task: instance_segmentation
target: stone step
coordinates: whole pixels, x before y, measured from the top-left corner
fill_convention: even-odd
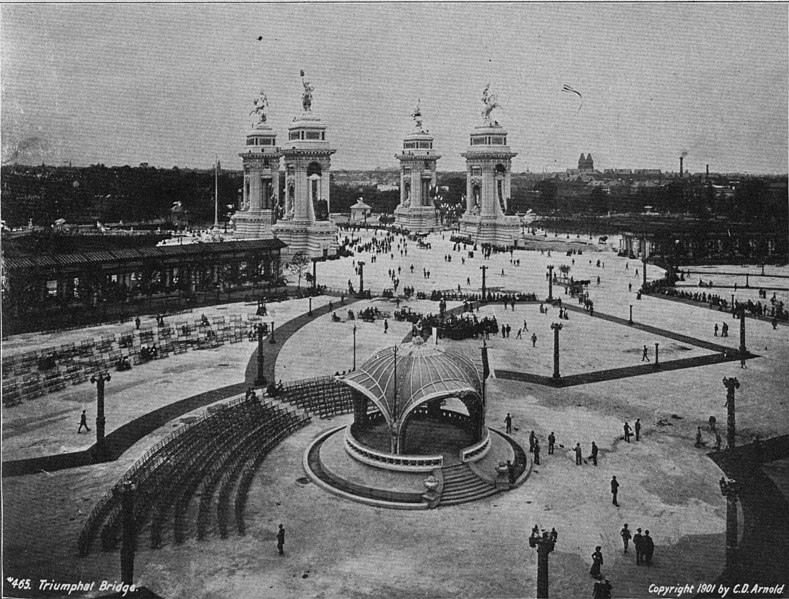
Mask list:
[[[498,492],[494,486],[476,476],[466,464],[443,468],[444,484],[441,499],[441,505],[455,505],[472,501],[493,495]]]

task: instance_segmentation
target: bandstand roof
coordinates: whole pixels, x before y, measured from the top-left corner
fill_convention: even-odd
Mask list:
[[[426,401],[437,398],[456,397],[469,394],[482,395],[482,368],[466,356],[441,346],[416,342],[384,348],[378,351],[356,370],[343,378],[343,382],[370,398],[381,410],[388,422],[401,420],[402,416]],[[397,351],[395,368],[395,346]],[[395,370],[397,378],[395,385]]]

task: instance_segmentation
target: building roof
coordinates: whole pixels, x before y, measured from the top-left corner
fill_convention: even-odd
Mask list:
[[[42,254],[8,257],[4,257],[4,265],[6,269],[49,268],[67,265],[114,263],[133,260],[156,259],[223,253],[229,253],[260,250],[277,250],[287,246],[280,239],[245,240],[211,243],[195,243],[191,244],[120,249],[56,254]]]
[[[410,412],[420,405],[432,399],[470,395],[482,396],[482,375],[479,367],[467,357],[443,346],[422,343],[420,338],[411,343],[380,349],[356,370],[342,379],[344,383],[365,395],[378,406],[388,423],[402,423]],[[397,349],[395,369],[395,348]]]

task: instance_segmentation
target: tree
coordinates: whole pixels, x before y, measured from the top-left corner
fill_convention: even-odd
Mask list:
[[[298,288],[300,288],[300,283],[302,278],[308,271],[311,263],[311,259],[307,254],[302,251],[295,253],[287,267],[288,272],[298,277]]]

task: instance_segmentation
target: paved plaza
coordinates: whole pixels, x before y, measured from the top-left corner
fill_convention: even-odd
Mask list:
[[[558,543],[550,558],[550,593],[557,598],[592,596],[591,554],[599,544],[616,597],[650,597],[649,585],[714,582],[725,567],[726,501],[717,485],[723,471],[708,455],[715,441],[707,428],[710,415],[725,429],[726,415],[724,377],[737,376],[737,443],[789,434],[789,326],[751,318],[746,320],[747,369],[736,360],[694,365],[694,361],[739,348],[739,320],[706,306],[651,296],[635,297],[642,281],[641,262],[616,256],[616,238],[603,245],[582,237],[534,237],[533,249],[483,257],[454,249],[448,233],[428,236],[429,250],[408,242],[407,255],[361,254],[317,265],[318,282],[338,291],[359,283],[354,264],[363,259],[365,286],[376,295],[393,286],[387,270],[399,268],[400,284],[420,291],[445,290],[480,293],[483,264],[489,291],[547,294],[546,266],[567,264],[575,280],[588,280],[595,313],[592,317],[558,285],[552,293],[571,309],[560,333],[562,377],[642,366],[642,349],[646,344],[651,361],[658,342],[661,361],[690,360],[675,370],[651,369],[609,380],[558,387],[497,374],[515,372],[551,378],[553,370],[553,323],[558,321],[558,309],[539,312],[540,303],[488,303],[474,313],[512,326],[510,338],[493,335],[487,341],[492,375],[487,384],[487,426],[504,431],[504,416],[512,414],[514,439],[526,448],[531,430],[540,438],[544,453],[524,484],[511,491],[468,504],[423,511],[399,511],[359,504],[331,495],[303,477],[303,452],[322,432],[352,422],[351,414],[313,422],[284,440],[265,458],[252,483],[246,507],[247,535],[195,540],[151,550],[145,540],[138,543],[134,579],[165,598],[269,597],[531,597],[536,592],[536,550],[529,548],[528,535],[534,525],[558,531]],[[80,559],[75,546],[85,518],[99,499],[147,449],[212,406],[203,404],[129,444],[116,461],[3,478],[5,576],[67,580],[114,580],[120,577],[118,553],[96,551]],[[341,307],[338,294],[313,298],[316,316],[295,327],[287,325],[308,312],[307,298],[267,305],[281,338],[266,350],[276,357],[273,378],[288,382],[352,369],[355,340],[357,365],[377,349],[404,340],[412,325],[389,318],[368,322],[347,320],[347,311],[373,306],[390,315],[398,308],[392,299],[376,298]],[[224,403],[240,395],[230,387],[253,380],[255,343],[244,342],[171,356],[113,374],[106,388],[107,435],[153,411],[214,390],[225,389],[216,400]],[[24,460],[88,450],[96,436],[76,431],[83,408],[93,429],[96,388],[87,382],[3,410],[3,461]],[[756,301],[760,285],[788,304],[789,267],[746,268],[724,265],[705,268],[703,278],[725,287],[710,292]],[[8,354],[125,332],[134,326],[128,322],[56,333],[19,335],[3,341]],[[657,547],[652,567],[636,567],[633,552],[623,554],[619,533],[623,524],[649,530]],[[240,303],[200,309],[185,318],[254,314],[256,304]],[[785,505],[788,487],[786,459],[762,465]],[[600,450],[598,465],[575,466],[573,447],[580,442],[585,459],[594,440]],[[483,340],[439,341],[479,358]],[[400,304],[422,313],[438,313],[437,302],[407,299]],[[640,441],[622,439],[623,423],[642,422]],[[284,557],[277,555],[275,535],[279,522],[288,530]],[[614,474],[620,482],[619,506],[612,505],[609,483]],[[714,324],[729,323],[729,337],[714,337]],[[556,453],[547,456],[547,435],[556,433]],[[661,279],[664,271],[649,264],[647,280]],[[697,428],[701,426],[706,447],[694,448]],[[695,290],[699,275],[691,275],[685,283]],[[740,515],[741,530],[748,525],[748,513]],[[745,272],[750,273],[750,288],[743,290]],[[634,327],[626,324],[632,304]],[[353,233],[367,240],[372,232]],[[566,255],[568,247],[583,252]]]

